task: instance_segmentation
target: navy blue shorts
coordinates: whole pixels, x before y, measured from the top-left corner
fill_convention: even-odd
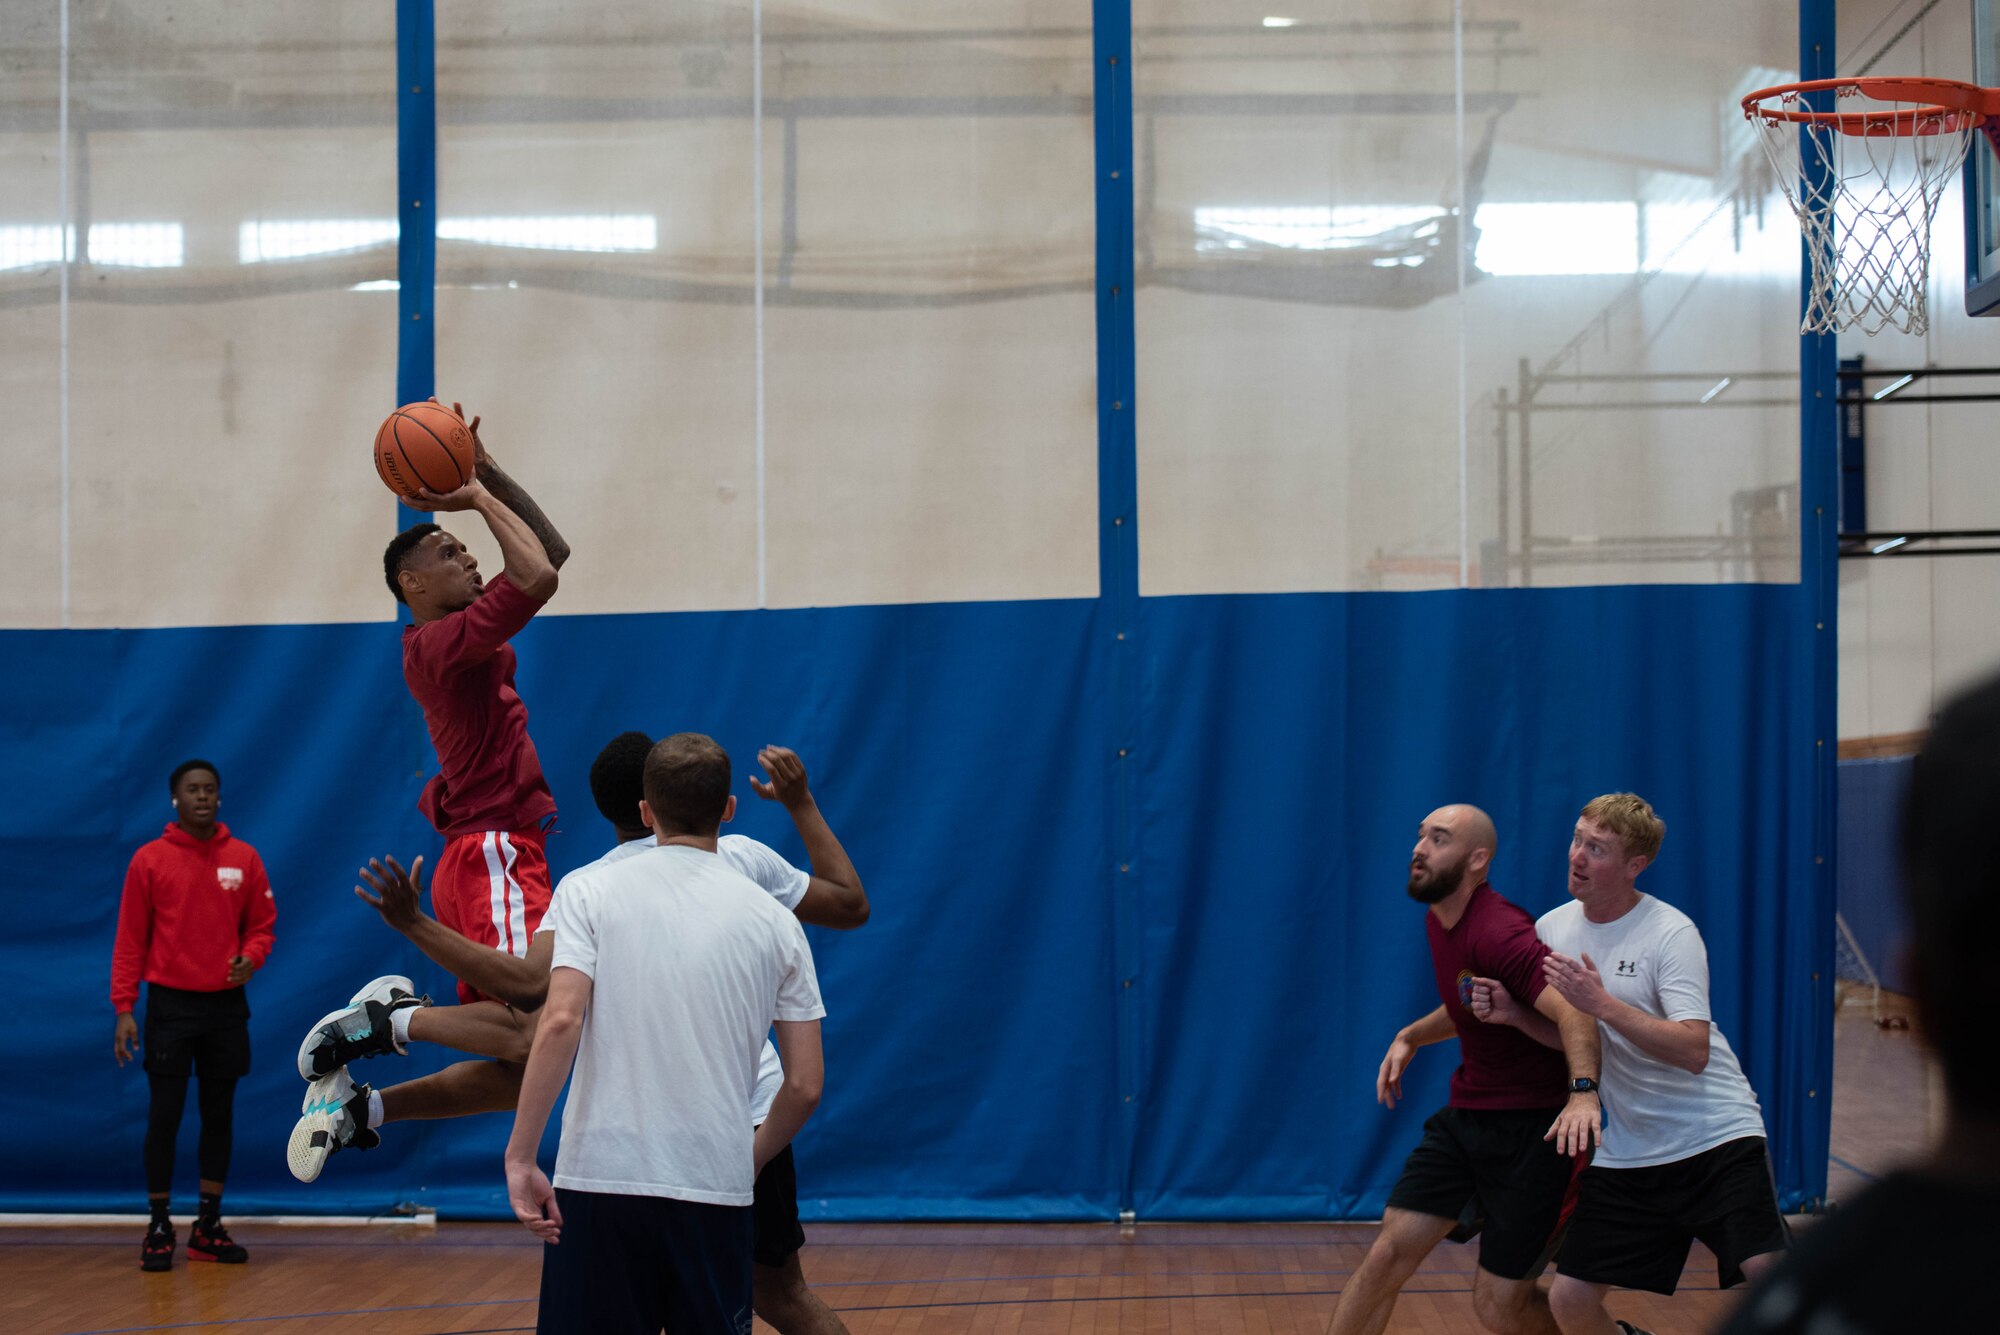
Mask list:
[[[563,1224],[561,1243],[543,1248],[538,1335],[723,1335],[749,1335],[751,1325],[753,1209],[661,1198],[555,1189]]]

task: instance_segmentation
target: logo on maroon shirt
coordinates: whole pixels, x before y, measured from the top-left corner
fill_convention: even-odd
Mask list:
[[[218,866],[217,871],[217,878],[219,886],[225,891],[232,892],[239,890],[244,880],[244,874],[242,868]]]
[[[1458,994],[1461,1006],[1470,1009],[1473,993],[1475,974],[1469,970],[1462,970],[1458,973],[1456,981]]]

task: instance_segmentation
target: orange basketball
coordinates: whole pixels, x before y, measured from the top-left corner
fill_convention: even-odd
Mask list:
[[[451,492],[474,478],[474,447],[472,435],[465,422],[449,409],[428,401],[401,406],[383,422],[375,437],[374,456],[378,474],[387,487],[400,496],[409,497],[426,488],[439,493]]]

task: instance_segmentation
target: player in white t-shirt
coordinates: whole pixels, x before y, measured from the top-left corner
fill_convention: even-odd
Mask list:
[[[718,854],[806,924],[851,931],[867,923],[872,908],[858,874],[813,797],[804,763],[787,747],[766,746],[757,755],[767,779],[749,779],[759,797],[784,805],[803,842],[812,872],[802,871],[757,840],[730,834],[719,839]],[[431,958],[459,978],[527,1013],[523,1029],[531,1038],[533,1015],[546,996],[555,937],[553,917],[546,917],[522,957],[479,945],[438,925],[420,906],[420,862],[408,872],[390,858],[361,873],[377,893],[356,892]],[[379,1092],[347,1080],[345,1068],[315,1085],[345,1085],[325,1092],[315,1125],[325,1127],[328,1154],[345,1147],[366,1148],[377,1142],[375,1126],[409,1117],[447,1117],[514,1108],[525,1044],[513,1061],[466,1063]],[[795,1163],[789,1145],[759,1174],[755,1186],[755,1313],[783,1335],[847,1335],[843,1322],[807,1285],[798,1256],[805,1240],[798,1213]],[[645,760],[654,742],[643,732],[629,731],[610,740],[595,759],[588,775],[594,803],[616,832],[619,843],[601,858],[563,879],[553,894],[559,898],[572,877],[657,847],[656,835],[639,818]],[[762,1122],[783,1076],[776,1048],[766,1041],[750,1109],[752,1127]],[[512,1076],[503,1090],[490,1090],[503,1073]],[[463,1068],[474,1068],[473,1080],[456,1079]],[[505,1058],[508,1054],[477,1049],[482,1055]]]
[[[753,1181],[812,1115],[823,1083],[819,1020],[824,1015],[809,949],[797,918],[718,856],[719,828],[734,812],[728,755],[709,737],[683,732],[656,743],[645,762],[643,816],[655,830],[659,846],[574,874],[550,908],[556,936],[548,992],[523,1080],[505,1164],[510,1202],[525,1225],[545,1242],[537,1331],[542,1335],[648,1335],[665,1330],[745,1335],[752,1315]],[[743,1116],[756,1084],[760,1047],[773,1027],[786,1071],[767,1115],[753,1133]],[[535,1160],[546,1122],[566,1080],[570,1084],[553,1186]]]
[[[724,860],[805,923],[847,930],[864,925],[871,910],[859,877],[811,795],[803,762],[786,747],[765,747],[758,755],[769,781],[751,780],[760,797],[784,804],[799,831],[813,869],[810,876],[755,839],[734,835],[721,836],[717,850]],[[839,1317],[807,1285],[798,1255],[805,1241],[798,1211],[796,1165],[788,1145],[759,1174],[754,1185],[754,1311],[782,1335],[848,1335]],[[593,764],[590,777],[595,803],[617,831],[620,843],[590,866],[571,873],[554,890],[554,904],[575,876],[658,848],[655,835],[639,823],[645,757],[652,744],[644,733],[628,732],[608,743]],[[764,1122],[784,1075],[777,1050],[768,1039],[763,1045],[756,1088],[751,1100],[750,1125]],[[529,952],[534,956],[548,947],[540,934]],[[545,932],[554,932],[553,915],[544,919]]]
[[[1604,1298],[1611,1285],[1673,1294],[1695,1238],[1714,1251],[1723,1288],[1756,1277],[1773,1265],[1789,1240],[1776,1200],[1759,1103],[1725,1037],[1710,1018],[1708,960],[1699,931],[1684,913],[1636,889],[1635,880],[1657,856],[1666,828],[1649,804],[1633,793],[1599,796],[1584,807],[1572,835],[1569,887],[1575,900],[1539,918],[1536,932],[1553,952],[1543,964],[1549,983],[1578,1009],[1597,1018],[1603,1039],[1601,1093],[1607,1120],[1602,1146],[1586,1173],[1550,1294],[1551,1309],[1565,1335],[1612,1335],[1637,1329],[1607,1315]],[[1560,1039],[1540,1016],[1517,1005],[1498,983],[1481,978],[1474,983],[1472,1010],[1487,1022],[1511,1024],[1553,1047]]]

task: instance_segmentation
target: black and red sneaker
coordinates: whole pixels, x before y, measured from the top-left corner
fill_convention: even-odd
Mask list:
[[[241,1264],[247,1261],[247,1251],[235,1243],[219,1220],[197,1220],[192,1227],[186,1253],[190,1261],[209,1261],[227,1264]]]
[[[170,1223],[158,1222],[150,1224],[142,1244],[141,1269],[148,1272],[170,1271],[176,1242],[175,1232]]]

